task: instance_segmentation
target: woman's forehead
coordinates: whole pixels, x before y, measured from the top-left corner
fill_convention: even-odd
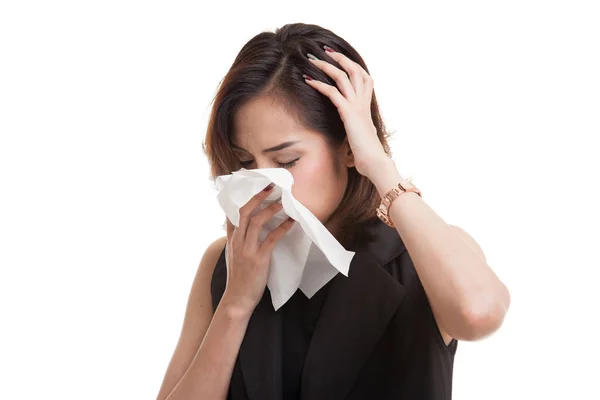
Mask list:
[[[249,101],[237,110],[234,117],[234,123],[236,130],[236,134],[242,135],[252,134],[258,132],[265,132],[271,135],[276,135],[300,128],[298,121],[277,102],[273,101],[270,97],[260,96]]]

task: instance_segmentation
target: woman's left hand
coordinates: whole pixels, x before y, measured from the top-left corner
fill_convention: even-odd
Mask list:
[[[385,152],[378,137],[377,132],[372,120],[371,111],[371,105],[374,83],[370,75],[357,63],[351,60],[341,53],[333,51],[329,51],[327,46],[324,47],[328,55],[344,68],[345,72],[326,61],[309,59],[312,63],[327,74],[336,82],[338,88],[315,79],[305,79],[306,83],[331,99],[337,109],[344,124],[349,144],[353,154],[355,167],[360,174],[369,177],[369,166],[376,165],[381,160],[389,157]]]

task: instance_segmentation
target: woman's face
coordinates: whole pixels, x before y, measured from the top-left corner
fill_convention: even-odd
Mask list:
[[[352,155],[348,153],[349,148],[346,140],[338,149],[332,149],[321,133],[303,128],[276,103],[271,96],[258,96],[244,105],[234,116],[236,131],[233,139],[233,150],[245,169],[268,168],[287,168],[295,179],[292,188],[292,195],[307,208],[333,233],[333,221],[328,221],[330,215],[335,211],[342,199],[348,180],[347,168],[354,165]]]

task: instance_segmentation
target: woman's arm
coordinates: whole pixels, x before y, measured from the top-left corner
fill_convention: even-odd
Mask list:
[[[218,307],[198,351],[186,373],[169,395],[166,400],[186,400],[190,399],[223,400],[227,398],[232,371],[251,315],[228,304],[224,297]]]
[[[447,342],[448,336],[461,340],[474,341],[488,336],[500,327],[510,304],[510,295],[507,287],[503,284],[487,263],[483,252],[478,251],[479,245],[462,229],[447,224],[421,197],[414,193],[404,193],[390,205],[389,214],[410,255],[427,296],[439,328]],[[400,175],[391,159],[387,158],[371,166],[371,179],[381,196],[403,179]]]
[[[226,244],[226,238],[220,238],[209,246],[203,255],[191,288],[182,329],[177,345],[166,372],[156,400],[194,398],[196,393],[209,393],[201,398],[213,399],[225,399],[233,364],[239,348],[235,343],[241,340],[245,332],[248,317],[246,318],[227,306],[223,301],[213,315],[212,300],[210,284],[214,268]],[[217,375],[216,379],[211,375]]]

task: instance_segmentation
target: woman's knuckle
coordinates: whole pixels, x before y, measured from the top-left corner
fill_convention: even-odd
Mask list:
[[[338,79],[344,78],[348,76],[346,72],[339,69],[335,69],[331,72],[334,77]]]
[[[250,223],[249,224],[253,227],[258,227],[262,225],[262,218],[257,214],[250,219]]]
[[[263,246],[269,247],[272,243],[273,241],[273,237],[272,232],[263,240],[262,245]]]
[[[280,204],[276,204],[278,205],[271,206],[270,210],[272,214],[274,214],[280,211],[282,207],[282,205]]]
[[[270,232],[270,233],[267,238],[268,238],[270,244],[271,243],[278,240],[278,238],[281,233],[281,227],[277,227],[277,228]]]

